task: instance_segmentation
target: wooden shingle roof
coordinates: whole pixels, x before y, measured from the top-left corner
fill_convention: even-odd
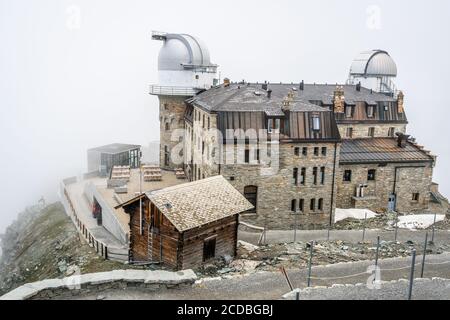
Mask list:
[[[235,215],[253,208],[253,207],[242,194],[235,189],[223,176],[217,176],[184,184],[146,193],[151,202],[155,204],[164,216],[181,232],[188,230],[231,216]]]

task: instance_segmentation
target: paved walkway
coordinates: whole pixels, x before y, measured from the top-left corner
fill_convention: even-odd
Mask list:
[[[79,218],[90,232],[97,240],[102,242],[106,244],[110,250],[112,250],[118,253],[123,253],[128,251],[128,248],[121,243],[116,237],[103,227],[98,225],[96,219],[92,215],[90,207],[88,202],[84,194],[84,183],[80,182],[66,186],[71,199],[73,204]]]
[[[139,299],[143,300],[152,299],[186,300],[195,299],[235,299],[239,300],[254,299],[280,299],[282,295],[290,291],[285,279],[280,272],[263,272],[241,277],[235,277],[228,279],[206,281],[189,288],[185,288],[181,290],[170,290],[154,292],[139,290],[113,290],[102,292],[101,295],[106,299]],[[312,286],[330,286],[334,284],[348,284],[367,283],[368,279],[371,274],[366,272],[368,267],[373,265],[373,261],[358,261],[360,262],[344,263],[325,266],[317,266],[312,268]],[[381,276],[381,281],[389,281],[409,278],[411,258],[396,258],[380,260]],[[425,271],[425,278],[438,277],[450,279],[450,253],[427,256],[427,265]],[[295,288],[306,288],[307,272],[305,268],[295,270],[288,270],[288,274]],[[420,270],[421,256],[417,256],[417,264],[415,278],[420,277]],[[97,299],[98,293],[79,297],[79,299]],[[407,292],[403,292],[406,300]]]
[[[361,230],[330,230],[330,240],[340,240],[355,243],[362,241],[363,231]],[[266,232],[266,243],[270,244],[294,242],[294,231],[271,230]],[[327,240],[328,230],[297,230],[296,235],[296,241],[308,242],[311,241],[323,241]],[[399,229],[397,239],[398,241],[403,242],[410,240],[416,243],[420,243],[424,242],[426,230],[413,231],[404,229]],[[369,241],[376,242],[378,234],[382,240],[389,241],[393,241],[395,237],[394,231],[374,230],[365,230],[365,241]],[[240,230],[239,233],[239,239],[256,245],[262,234],[258,233],[248,232]],[[440,230],[436,230],[435,235],[435,243],[450,243],[450,231]],[[431,239],[431,231],[429,231],[429,239]]]

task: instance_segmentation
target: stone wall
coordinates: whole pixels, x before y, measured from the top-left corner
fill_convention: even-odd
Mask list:
[[[394,191],[394,185],[395,177],[397,177],[395,192],[397,196],[397,210],[401,212],[408,212],[427,209],[429,201],[429,193],[432,180],[433,166],[429,163],[414,163],[410,164],[389,164],[382,166],[375,164],[340,165],[338,174],[337,206],[340,208],[367,208],[376,211],[383,211],[387,210],[389,197]],[[364,199],[356,198],[356,189],[361,184],[368,184],[364,191]],[[350,183],[343,181],[344,170],[351,170],[352,176]],[[375,181],[368,181],[368,169],[376,170]],[[419,201],[413,201],[413,193],[419,193]]]
[[[180,140],[175,137],[172,142],[172,135],[175,129],[184,129],[185,123],[184,118],[186,106],[184,101],[189,97],[159,96],[160,107],[160,164],[162,168],[172,170],[183,165],[173,163],[170,155],[173,148],[179,144]],[[165,159],[165,150],[166,146],[169,152],[169,164],[166,166]],[[183,144],[181,146],[180,152],[183,149]]]
[[[85,294],[101,293],[102,291],[114,289],[141,288],[147,290],[154,290],[178,288],[192,285],[197,279],[196,274],[191,270],[186,270],[177,272],[140,270],[113,270],[115,271],[71,276],[63,279],[49,279],[24,285],[0,297],[0,300],[31,300],[54,299],[67,298],[79,296]]]
[[[406,133],[406,124],[388,124],[390,123],[384,124],[375,123],[373,124],[339,124],[338,126],[340,134],[343,139],[347,139],[347,128],[353,128],[353,138],[369,138],[368,134],[369,132],[369,128],[371,127],[375,128],[375,137],[389,137],[389,128],[395,128],[394,133],[399,132]]]
[[[279,171],[272,175],[265,175],[266,167],[258,164],[224,165],[219,173],[226,177],[234,187],[243,194],[246,186],[257,186],[257,214],[241,214],[241,220],[260,226],[265,226],[270,229],[289,229],[294,227],[296,222],[299,229],[306,229],[323,228],[329,225],[330,215],[334,215],[335,202],[331,197],[336,195],[336,186],[333,194],[333,176],[335,149],[335,144],[331,143],[305,144],[282,144],[279,149],[280,162]],[[301,186],[300,181],[301,168],[306,168],[305,184]],[[321,184],[320,167],[325,167],[325,180],[323,185]],[[317,185],[313,181],[313,167],[318,168]],[[298,168],[298,184],[294,185],[294,168]],[[310,211],[311,199],[315,199],[316,210]],[[301,213],[299,209],[300,199],[304,201],[304,209]],[[305,146],[308,150],[308,156],[303,156],[301,150]],[[321,154],[321,147],[327,147],[326,157]],[[323,199],[323,210],[318,209],[319,199]],[[292,202],[295,198],[296,212],[291,211]],[[319,147],[319,155],[315,156],[313,151],[315,147]],[[296,147],[300,148],[300,155],[295,155],[294,151]],[[337,145],[336,154],[337,162],[339,159],[339,145]]]

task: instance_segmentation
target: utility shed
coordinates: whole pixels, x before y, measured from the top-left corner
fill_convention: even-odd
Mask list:
[[[218,257],[228,255],[232,256],[236,255],[238,223],[238,214],[254,208],[223,176],[217,176],[206,179],[148,192],[121,205],[130,216],[130,263],[159,263],[170,268],[178,270],[197,267],[210,260]],[[140,211],[140,202],[143,206]]]

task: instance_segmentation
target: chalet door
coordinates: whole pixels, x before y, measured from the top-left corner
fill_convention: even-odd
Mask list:
[[[389,197],[388,206],[388,211],[395,211],[396,203],[396,196],[395,194],[391,194]]]
[[[214,236],[204,240],[203,255],[203,261],[205,262],[209,260],[214,258],[216,254],[216,236]]]

